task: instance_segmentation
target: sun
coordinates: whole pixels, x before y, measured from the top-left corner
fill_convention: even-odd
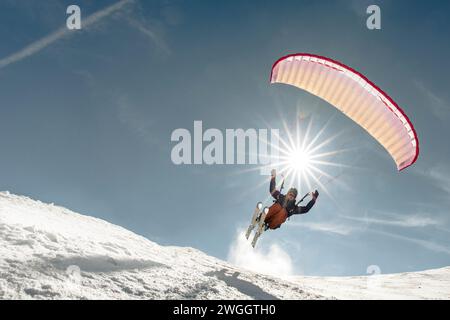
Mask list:
[[[288,151],[287,156],[288,165],[289,169],[290,169],[296,173],[298,172],[302,174],[309,170],[312,165],[312,159],[310,153],[300,147],[295,148],[295,149]]]
[[[342,168],[347,166],[335,161],[336,156],[341,153],[348,151],[337,147],[335,142],[341,133],[326,137],[325,130],[331,120],[331,118],[325,125],[314,130],[311,117],[305,128],[301,127],[306,123],[298,120],[295,124],[295,128],[290,127],[283,118],[282,121],[286,134],[284,137],[280,137],[280,144],[278,148],[279,154],[277,162],[270,164],[277,168],[277,172],[292,185],[296,186],[299,190],[310,191],[319,188],[329,195],[326,185],[335,180],[339,174],[331,173],[329,169],[334,168]]]
[[[349,143],[342,139],[337,139],[346,131],[343,130],[330,136],[326,132],[327,127],[331,124],[332,117],[322,126],[313,125],[313,118],[311,115],[308,122],[298,117],[293,124],[289,125],[285,119],[281,118],[281,123],[284,128],[284,134],[277,136],[279,143],[273,144],[269,143],[270,147],[278,151],[276,156],[269,160],[262,168],[271,170],[275,169],[278,179],[279,188],[285,182],[291,186],[296,187],[300,192],[305,193],[310,192],[316,189],[320,189],[334,201],[334,198],[329,191],[326,186],[329,185],[339,177],[349,165],[336,161],[338,156],[354,149],[352,148],[345,148],[344,145]],[[268,182],[265,176],[261,183],[255,185],[253,189],[257,189]],[[261,166],[248,170],[249,171],[260,170]],[[342,181],[340,185],[345,185]],[[266,122],[269,128],[270,124]]]

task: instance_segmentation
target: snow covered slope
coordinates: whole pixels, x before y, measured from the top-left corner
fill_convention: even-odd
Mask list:
[[[400,299],[450,299],[450,267],[418,272],[391,274],[384,274],[367,276],[345,277],[293,277],[292,281],[301,283],[310,289],[307,291],[327,297],[333,297],[337,299],[389,299],[393,300]]]
[[[169,247],[161,246],[127,230],[98,219],[78,214],[58,206],[3,192],[0,196],[0,299],[307,299],[344,298],[450,298],[450,268],[400,275],[385,275],[387,281],[381,285],[375,281],[367,282],[367,277],[342,278],[294,277],[287,279],[279,279],[240,269],[228,263],[209,256],[193,248]]]
[[[313,299],[321,296],[308,293],[298,284],[242,270],[192,248],[168,247],[161,246],[118,226],[113,225],[102,220],[78,214],[64,208],[5,193],[0,193],[0,299],[182,299]]]

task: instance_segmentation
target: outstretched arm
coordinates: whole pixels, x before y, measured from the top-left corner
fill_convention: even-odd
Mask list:
[[[293,210],[292,214],[304,214],[306,213],[312,208],[316,201],[313,199],[309,201],[309,203],[305,206],[298,206]]]
[[[276,173],[275,169],[271,171],[270,189],[270,194],[271,194],[273,198],[278,199],[280,193],[277,189],[276,191]]]
[[[296,206],[289,215],[298,214],[304,214],[308,212],[314,205],[319,194],[317,190],[315,190],[315,191],[311,193],[312,198],[306,206]]]

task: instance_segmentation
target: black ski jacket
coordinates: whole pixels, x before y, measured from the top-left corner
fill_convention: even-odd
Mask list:
[[[304,214],[308,212],[313,206],[315,204],[315,200],[313,199],[309,201],[309,203],[305,206],[297,206],[296,204],[296,200],[289,201],[286,205],[285,207],[289,218],[291,215],[298,214]],[[272,177],[270,181],[270,193],[275,200],[276,203],[278,203],[283,206],[285,199],[286,195],[282,194],[281,193],[280,191],[276,190],[276,182],[275,177]]]

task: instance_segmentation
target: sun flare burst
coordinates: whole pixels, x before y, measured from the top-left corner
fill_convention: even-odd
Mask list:
[[[305,171],[307,171],[312,164],[312,160],[310,154],[306,151],[301,148],[296,148],[294,149],[289,151],[288,156],[287,154],[288,164],[289,168],[293,170],[294,172],[298,172],[302,173]]]
[[[340,154],[350,150],[342,147],[337,138],[341,136],[342,132],[326,137],[325,132],[332,119],[331,117],[322,127],[313,128],[313,117],[309,117],[309,121],[298,117],[295,123],[295,127],[291,126],[282,118],[282,122],[284,135],[280,134],[278,137],[279,145],[267,143],[278,151],[278,156],[263,167],[272,169],[276,169],[278,178],[277,181],[279,185],[284,179],[291,186],[297,187],[302,193],[306,193],[315,189],[320,189],[333,200],[335,200],[327,188],[327,185],[341,175],[342,169],[349,166],[337,162],[336,157]],[[258,188],[265,183],[267,183],[266,178],[264,181],[254,187]]]

